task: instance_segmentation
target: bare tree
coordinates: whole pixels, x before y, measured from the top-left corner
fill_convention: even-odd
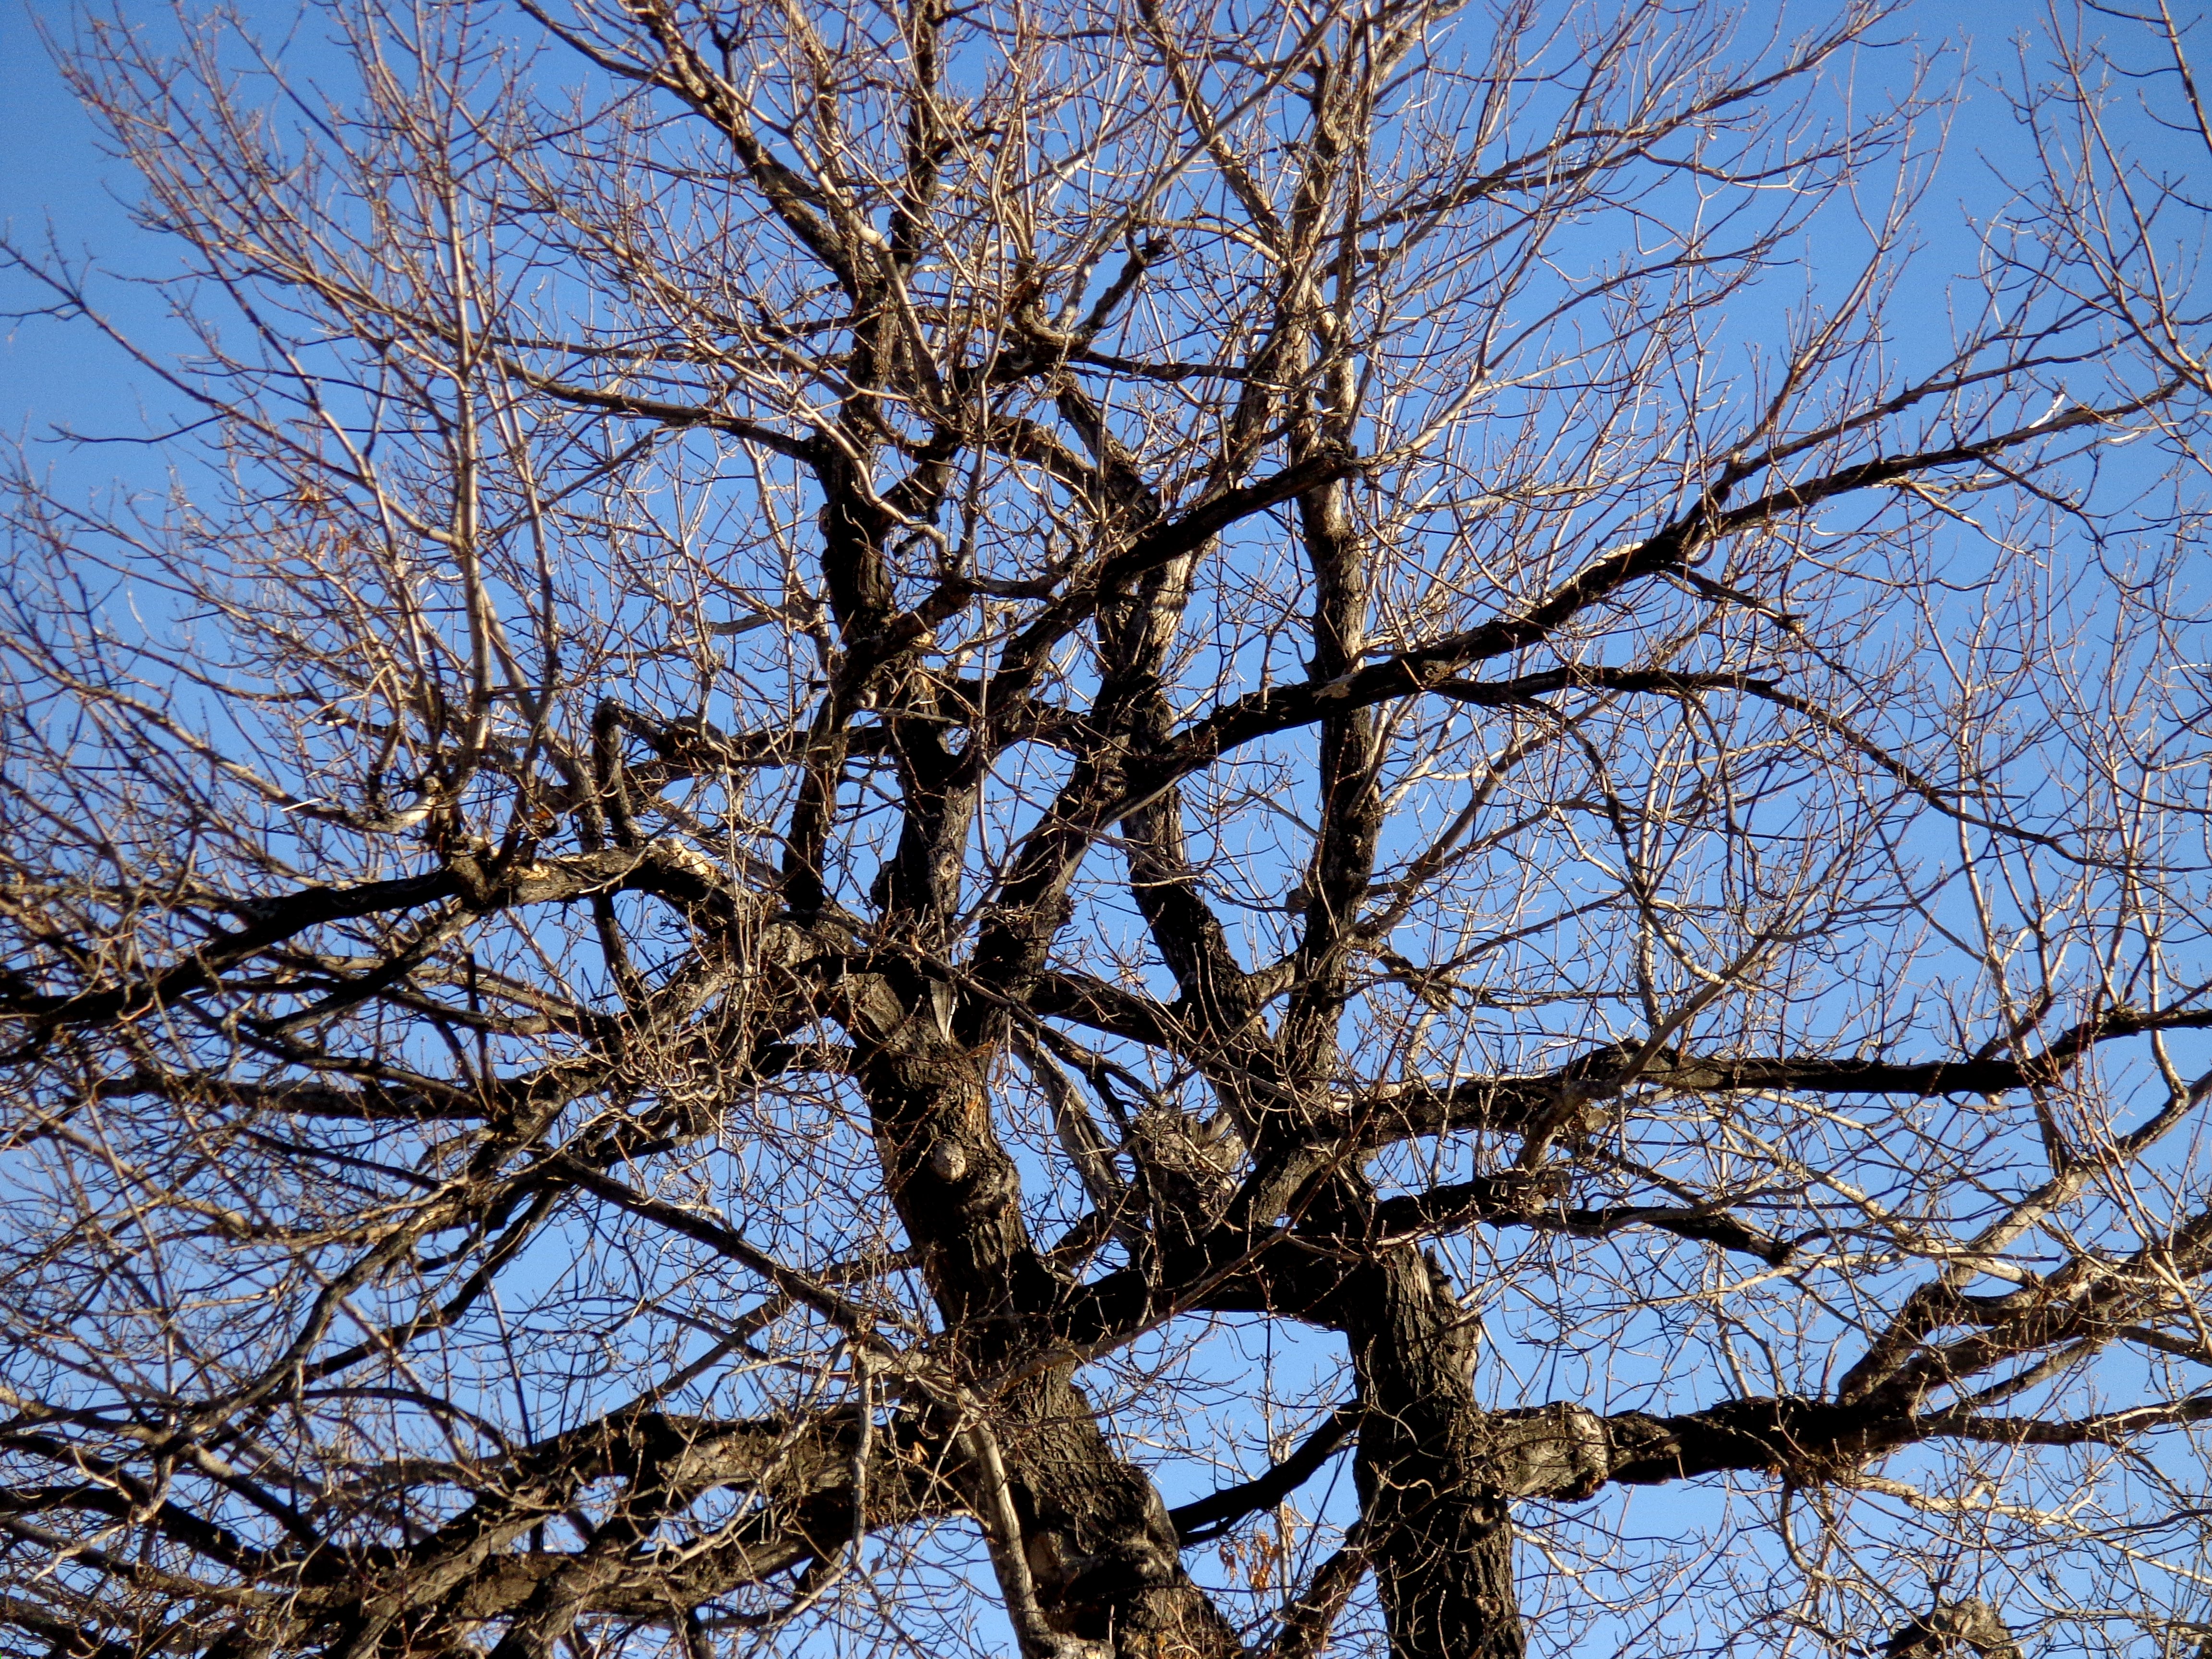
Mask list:
[[[1033,1659],[1633,1652],[2183,1652],[2212,1632],[2199,1424],[2212,1413],[2208,631],[2203,616],[2204,336],[2191,286],[2208,128],[2176,18],[2060,15],[1980,97],[1881,0],[1792,15],[1682,0],[1006,3],[334,0],[266,50],[224,15],[87,17],[66,66],[138,174],[183,350],[133,343],[71,261],[14,246],[44,309],[131,349],[190,416],[162,441],[173,487],[102,507],[17,468],[3,611],[0,1610],[7,1653],[61,1656],[953,1652],[1015,1641]],[[1944,134],[2003,85],[2019,139],[1980,158]]]

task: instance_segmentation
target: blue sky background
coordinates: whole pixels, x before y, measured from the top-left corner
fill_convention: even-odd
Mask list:
[[[68,34],[72,8],[58,0],[0,0],[0,226],[24,244],[41,241],[50,228],[58,246],[73,254],[89,253],[117,270],[151,270],[167,252],[133,227],[124,204],[134,192],[131,170],[101,154],[97,130],[55,70],[45,37]],[[142,415],[157,415],[165,401],[142,369],[85,331],[36,320],[9,325],[0,337],[0,434],[35,439],[57,426],[118,434],[143,429]],[[2039,21],[2044,7],[2034,0],[1923,0],[1911,8],[1902,33],[1930,47],[1964,41],[1983,75],[2012,67],[2011,34]],[[2000,157],[2009,137],[2002,102],[1985,91],[1968,105],[1957,141]],[[69,463],[89,484],[107,476],[158,477],[158,463],[118,449],[106,448]],[[159,333],[160,308],[112,284],[106,293],[118,316]],[[234,9],[277,32],[296,9],[287,0],[243,0]],[[0,273],[0,307],[11,311],[38,301],[19,282]],[[1955,214],[1946,211],[1925,226],[1933,239],[1956,234]],[[1765,9],[1759,0],[1747,0],[1747,15]],[[1940,192],[1930,204],[1949,209],[1951,199]],[[313,46],[313,28],[294,50]],[[1948,189],[1965,181],[1954,168]]]

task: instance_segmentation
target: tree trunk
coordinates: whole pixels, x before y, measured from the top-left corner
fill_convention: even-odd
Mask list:
[[[1241,1651],[1235,1633],[1182,1570],[1176,1529],[1150,1477],[1113,1451],[1086,1397],[1059,1370],[1015,1394],[1006,1402],[1020,1425],[1006,1432],[1008,1462],[1027,1559],[1045,1621],[1056,1630],[1089,1641],[1110,1643],[1119,1659],[1231,1659]]]
[[[1506,1501],[1489,1477],[1484,1419],[1470,1391],[1477,1334],[1437,1273],[1413,1249],[1405,1247],[1358,1273],[1346,1299],[1362,1413],[1356,1473],[1393,1659],[1521,1659],[1525,1644],[1514,1585],[1512,1530]]]
[[[1038,1257],[1020,1214],[1018,1177],[987,1111],[988,1060],[941,1036],[933,1022],[881,983],[855,992],[854,1035],[871,1042],[859,1069],[888,1184],[964,1371],[983,1376],[1021,1358],[1063,1287]],[[1110,1644],[1123,1659],[1228,1659],[1240,1650],[1234,1632],[1181,1569],[1176,1531],[1150,1477],[1115,1453],[1067,1366],[1058,1366],[990,1400],[988,1427],[998,1444],[1038,1616],[1053,1634]],[[988,1517],[994,1504],[979,1492],[976,1513]]]

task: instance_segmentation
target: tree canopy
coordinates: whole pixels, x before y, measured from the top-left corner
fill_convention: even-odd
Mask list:
[[[1986,66],[1916,41],[1912,8],[1864,0],[1778,11],[1687,0],[330,0],[266,29],[221,9],[82,14],[60,61],[135,173],[167,332],[115,322],[100,270],[18,237],[7,270],[38,313],[127,349],[180,416],[154,434],[168,485],[88,500],[32,446],[12,465],[0,653],[0,1653],[65,1659],[1021,1652],[1028,1659],[1503,1659],[1537,1652],[2183,1655],[2212,1636],[2200,1423],[2212,1415],[2212,874],[2202,243],[2212,136],[2182,21],[2154,6],[2053,11]]]

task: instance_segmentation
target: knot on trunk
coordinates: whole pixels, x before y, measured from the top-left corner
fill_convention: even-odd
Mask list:
[[[1577,1503],[1593,1496],[1607,1483],[1613,1468],[1613,1451],[1604,1418],[1581,1407],[1561,1401],[1544,1406],[1492,1413],[1486,1421],[1482,1459],[1484,1484],[1507,1498],[1538,1497]]]
[[[969,1166],[967,1152],[956,1139],[945,1139],[936,1142],[930,1151],[927,1160],[931,1170],[945,1182],[957,1182],[965,1176]]]
[[[1184,1245],[1203,1236],[1220,1218],[1235,1193],[1247,1152],[1243,1140],[1224,1114],[1201,1123],[1178,1110],[1154,1108],[1140,1112],[1131,1127],[1130,1150],[1141,1168],[1164,1237]]]
[[[1917,1616],[1892,1636],[1883,1650],[1886,1659],[2023,1659],[2023,1651],[1994,1607],[1975,1597],[1954,1603],[1939,1603],[1925,1614]]]

